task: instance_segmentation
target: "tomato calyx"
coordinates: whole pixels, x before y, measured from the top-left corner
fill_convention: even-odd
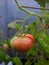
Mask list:
[[[22,34],[18,34],[18,36],[23,38],[23,37],[27,38],[26,37],[32,40],[34,40],[34,39],[33,35],[29,34],[22,33],[24,34],[20,35]]]

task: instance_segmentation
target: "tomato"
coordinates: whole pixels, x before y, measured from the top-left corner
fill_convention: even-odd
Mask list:
[[[6,51],[9,49],[8,45],[6,44],[3,45],[3,50]]]
[[[16,50],[18,51],[25,52],[29,50],[32,46],[34,42],[34,37],[30,34],[26,34],[22,37],[14,37],[10,42],[11,47]]]

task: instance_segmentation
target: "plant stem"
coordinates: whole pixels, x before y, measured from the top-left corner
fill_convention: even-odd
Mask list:
[[[26,10],[21,6],[18,4],[17,0],[15,0],[16,4],[17,4],[18,8],[30,15],[30,16],[33,15],[37,16],[40,20],[39,24],[40,22],[42,24],[41,27],[41,28],[45,29],[45,22],[40,15],[34,12],[31,12]],[[24,26],[24,23],[23,24]]]
[[[41,8],[35,7],[26,6],[22,6],[20,7],[27,8],[34,9],[45,10],[49,10],[49,9],[45,8]]]
[[[30,16],[31,15],[27,15],[27,17],[23,20],[22,21],[22,25],[18,32],[17,31],[16,35],[20,32],[21,32],[20,35],[20,37],[23,33],[24,32],[24,28],[23,28],[25,23],[28,19]]]
[[[18,0],[15,0],[16,4],[17,4],[18,8],[30,15],[34,15],[37,16],[42,22],[42,20],[41,16],[34,12],[32,12],[28,11],[23,8],[21,8],[23,7],[19,5],[17,1]]]
[[[34,15],[38,17],[40,21],[39,23],[43,24],[41,26],[44,30],[45,28],[45,22],[40,15],[34,12],[31,12],[26,10],[21,6],[18,4],[17,0],[15,0],[16,4],[17,4],[18,8],[25,12],[31,16]]]

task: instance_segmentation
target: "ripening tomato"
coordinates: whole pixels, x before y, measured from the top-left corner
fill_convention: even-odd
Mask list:
[[[26,34],[22,37],[14,37],[10,42],[11,47],[16,50],[19,51],[23,52],[27,52],[32,46],[34,42],[34,37],[30,34]]]

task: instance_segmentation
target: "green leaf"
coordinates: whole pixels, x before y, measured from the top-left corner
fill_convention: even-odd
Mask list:
[[[11,57],[7,55],[6,56],[4,60],[7,65],[11,60]]]
[[[45,7],[46,3],[48,0],[34,0],[37,1],[38,4],[40,4],[40,6]]]
[[[47,3],[48,5],[49,1],[49,0],[34,0],[39,4],[41,5],[39,6],[45,7]]]
[[[15,28],[16,22],[15,20],[14,22],[10,22],[7,26],[9,28]]]
[[[39,44],[40,44],[42,49],[44,50],[42,51],[48,54],[49,54],[49,36],[46,35],[45,32],[41,32],[43,33],[40,33],[39,40]]]
[[[16,20],[11,22],[6,26],[9,28],[15,28],[17,22],[22,22],[22,20]]]
[[[47,14],[45,10],[41,10],[42,17],[43,16],[45,16]]]
[[[27,25],[26,28],[26,32],[31,34],[34,35],[36,31],[37,22],[33,22],[33,23]]]
[[[34,57],[37,53],[36,50],[32,47],[27,53],[28,57],[30,55],[34,55]]]
[[[39,62],[35,62],[34,65],[41,65],[41,63]]]
[[[0,63],[4,60],[6,55],[2,49],[1,47],[0,49]]]
[[[44,15],[42,12],[42,16],[44,19],[46,24],[49,24],[49,13],[44,12],[46,13]]]
[[[20,24],[16,24],[15,27],[18,31],[21,27],[21,25]]]
[[[40,34],[40,39],[41,37],[43,41],[45,41],[49,46],[49,35],[47,34],[47,30],[43,30]]]
[[[49,54],[49,46],[45,41],[44,42],[42,38],[40,39],[39,37],[39,41],[41,42],[39,42],[44,52],[47,52],[45,53]]]
[[[8,44],[6,45],[10,46],[10,38],[9,40],[5,40],[4,44]]]
[[[38,60],[38,62],[35,62],[34,65],[49,65],[49,60],[47,60],[41,55]]]
[[[18,65],[22,65],[22,62],[19,57],[13,57],[12,62],[14,63],[12,64]]]
[[[45,57],[41,55],[39,59],[39,63],[40,61],[42,65],[49,65],[49,60],[47,60],[44,58]]]
[[[31,65],[31,62],[28,60],[26,63],[25,61],[25,65]]]

